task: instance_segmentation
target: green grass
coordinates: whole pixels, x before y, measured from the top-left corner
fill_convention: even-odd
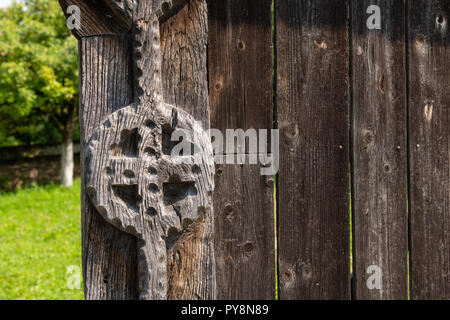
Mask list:
[[[0,299],[83,299],[83,289],[69,289],[67,269],[73,266],[81,268],[80,202],[80,183],[79,178],[70,189],[55,185],[27,188],[14,193],[0,193]]]

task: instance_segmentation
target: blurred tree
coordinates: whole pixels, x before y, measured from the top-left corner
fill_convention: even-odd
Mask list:
[[[61,11],[58,2],[54,0],[24,0],[14,3],[10,7],[0,11],[0,143],[29,144],[56,142],[62,142],[62,183],[67,186],[72,185],[73,173],[73,136],[77,121],[78,91],[78,75],[77,44],[66,24],[66,20]]]

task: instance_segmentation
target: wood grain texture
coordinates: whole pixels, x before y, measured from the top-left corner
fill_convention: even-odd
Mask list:
[[[408,2],[409,77],[410,151],[410,187],[411,251],[410,255],[411,271],[411,299],[450,299],[449,269],[450,265],[450,134],[449,126],[450,120],[450,79],[448,72],[450,57],[450,2],[445,0],[416,0]]]
[[[136,2],[136,0],[104,0],[106,5],[115,13],[115,18],[120,20],[120,24],[124,26],[128,29],[131,29],[132,25],[133,12],[135,8]]]
[[[278,215],[278,254],[280,299],[350,299],[349,213],[349,62],[348,1],[321,0],[307,1],[286,0],[276,2],[277,107],[280,132],[280,155]]]
[[[201,0],[192,0],[179,9],[178,13],[161,24],[162,79],[162,94],[166,102],[181,108],[193,116],[196,120],[201,121],[203,128],[208,129],[210,126],[210,118],[208,88],[207,53],[208,35],[208,19],[206,2]]]
[[[107,115],[115,111],[120,106],[130,103],[132,99],[132,88],[130,75],[128,71],[131,67],[131,49],[129,37],[122,35],[84,38],[80,40],[79,52],[80,60],[80,116],[81,138],[81,156],[83,160],[85,147],[94,130],[103,120]],[[137,299],[137,243],[136,238],[118,230],[108,223],[99,215],[86,194],[83,186],[81,193],[82,207],[82,251],[85,298],[90,300],[117,299]],[[85,170],[83,162],[81,170]]]
[[[121,0],[126,2],[126,4],[119,4],[114,0],[58,0],[66,17],[70,17],[72,13],[67,10],[69,6],[76,6],[80,9],[81,27],[80,29],[73,29],[72,32],[76,38],[79,38],[100,35],[125,34],[131,30],[131,20],[130,11],[133,8],[128,8],[131,4],[131,0]],[[120,7],[124,7],[124,11],[119,10]]]
[[[162,93],[164,100],[187,112],[200,122],[205,130],[210,127],[210,116],[207,75],[207,52],[208,30],[207,3],[203,0],[192,0],[184,5],[178,3],[178,13],[161,23],[162,86]],[[214,251],[214,215],[210,215],[202,216],[188,228],[184,232],[168,253],[168,270],[169,284],[168,299],[216,299],[216,267]]]
[[[153,104],[164,100],[162,93],[162,68],[161,31],[161,23],[176,14],[179,7],[185,1],[175,0],[148,0],[144,1],[138,1],[135,8],[133,16],[133,45],[135,61],[134,66],[134,77],[136,102],[140,105]]]
[[[375,1],[365,0],[352,2],[353,56],[353,85],[354,101],[353,105],[354,133],[353,167],[354,172],[353,213],[353,258],[355,299],[408,299],[408,274],[407,259],[408,242],[407,219],[407,145],[406,95],[405,6],[404,1],[387,0]],[[378,5],[382,10],[381,30],[368,30],[366,23],[369,16],[366,11],[370,5]],[[377,266],[381,272],[381,289],[368,289],[367,282],[373,271],[367,271],[370,266]]]
[[[140,299],[166,299],[168,290],[167,271],[167,253],[188,226],[196,221],[202,215],[212,216],[212,198],[214,167],[211,144],[208,136],[189,114],[173,106],[162,103],[151,105],[126,106],[107,117],[95,131],[84,151],[84,181],[88,195],[102,217],[117,228],[139,238],[139,253],[138,270]],[[188,149],[176,151],[181,144],[170,145],[171,131],[183,133],[183,143]],[[195,151],[192,155],[191,146],[195,146]],[[212,260],[213,256],[207,259]]]
[[[216,186],[214,200],[216,222],[215,237],[216,247],[218,298],[223,299],[253,299],[270,300],[275,298],[275,251],[273,209],[273,194],[274,182],[272,176],[260,176],[260,165],[217,165],[215,182]]]
[[[209,44],[208,48],[209,82],[212,127],[220,130],[225,134],[225,129],[273,129],[272,91],[271,0],[208,0],[209,24]],[[247,164],[243,165],[216,165],[216,188],[214,193],[215,219],[215,249],[217,265],[218,299],[275,299],[275,243],[274,234],[273,179],[260,175],[260,166]]]
[[[212,127],[221,130],[240,128],[246,130],[250,128],[259,129],[269,129],[273,127],[272,96],[272,44],[271,21],[271,0],[208,0],[209,22],[209,83]]]
[[[212,206],[210,200],[204,201],[211,196],[212,184],[205,181],[196,184],[191,178],[204,176],[212,179],[214,169],[192,164],[187,172],[187,166],[172,159],[167,162],[171,150],[170,133],[176,128],[201,134],[197,140],[184,142],[198,143],[204,148],[210,146],[204,131],[184,109],[196,112],[203,124],[209,125],[206,56],[207,22],[205,1],[197,0],[187,3],[175,0],[167,2],[160,1],[140,2],[133,15],[134,22],[133,33],[134,73],[132,66],[130,41],[125,45],[128,65],[116,64],[115,57],[111,56],[110,66],[120,67],[120,75],[127,78],[126,85],[128,91],[134,86],[134,93],[127,92],[127,101],[132,99],[137,103],[126,106],[130,101],[115,105],[93,121],[91,117],[100,112],[95,108],[106,109],[98,100],[89,101],[104,94],[114,95],[115,91],[108,87],[102,87],[105,81],[121,81],[116,74],[112,75],[105,70],[100,60],[106,36],[82,38],[80,42],[81,64],[82,91],[87,97],[83,102],[87,105],[83,110],[82,127],[89,127],[89,133],[84,132],[83,156],[84,162],[84,183],[89,187],[86,191],[100,214],[115,227],[140,239],[138,245],[134,239],[121,235],[123,239],[132,240],[132,246],[123,240],[117,243],[119,249],[125,242],[133,253],[127,265],[134,270],[120,270],[126,274],[119,274],[113,269],[111,278],[119,278],[120,287],[106,288],[102,291],[98,279],[108,282],[107,277],[101,278],[99,269],[91,278],[92,282],[86,284],[87,299],[133,299],[138,297],[142,299],[211,299],[215,297],[215,268],[212,232],[213,226]],[[184,50],[189,53],[178,64],[180,79],[165,78],[165,85],[180,85],[172,92],[180,98],[175,106],[167,105],[161,95],[161,74],[168,72],[173,63],[178,63],[170,55],[162,58],[160,42],[171,43],[170,50],[162,50],[176,56],[178,51]],[[189,18],[190,30],[185,30],[186,36],[172,40]],[[200,89],[190,95],[183,96],[177,91],[188,86]],[[86,270],[98,265],[98,257],[94,254],[90,260],[84,263]],[[167,212],[160,217],[160,201],[167,208],[173,208],[174,220]],[[99,217],[85,197],[86,207],[90,205],[90,218],[95,219]],[[201,210],[188,205],[194,198],[199,200]],[[90,46],[91,39],[99,40],[101,48]],[[108,233],[118,234],[100,222],[100,228],[106,228]],[[160,27],[160,20],[163,25],[169,24],[175,29]],[[150,159],[166,163],[163,168]],[[161,183],[156,183],[150,177],[158,177]],[[204,153],[196,151],[192,159]],[[160,41],[160,31],[163,35],[165,41]],[[163,64],[161,59],[173,59]],[[95,244],[94,252],[102,245]],[[115,289],[122,289],[123,293],[116,293]],[[94,230],[98,234],[105,230]],[[125,34],[119,37],[129,39]],[[115,266],[116,261],[108,259]],[[159,193],[161,199],[154,198]],[[170,92],[169,99],[174,100]],[[168,284],[166,274],[170,280]]]

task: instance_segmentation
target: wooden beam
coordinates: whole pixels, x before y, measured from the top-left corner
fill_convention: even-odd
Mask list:
[[[207,28],[207,3],[203,0],[155,2],[141,2],[139,8],[133,8],[133,43],[128,23],[116,20],[119,27],[103,23],[101,15],[109,12],[105,2],[78,3],[85,15],[81,29],[74,33],[80,40],[80,89],[83,173],[82,207],[83,259],[86,299],[134,299],[138,298],[211,299],[215,297],[215,268],[212,233],[213,223],[212,204],[208,202],[212,189],[212,173],[208,170],[193,171],[191,175],[197,183],[194,197],[185,198],[192,204],[198,199],[199,209],[183,205],[174,209],[181,219],[169,219],[169,214],[159,221],[157,216],[144,216],[139,220],[129,218],[133,196],[127,193],[119,193],[104,187],[111,182],[113,190],[116,185],[114,181],[122,185],[119,167],[115,167],[117,174],[111,172],[112,167],[102,169],[105,162],[121,160],[125,166],[134,160],[129,157],[136,153],[136,162],[145,151],[139,147],[151,135],[144,135],[149,130],[163,130],[164,114],[171,114],[171,128],[190,130],[207,137],[200,126],[193,123],[196,117],[208,129],[209,117],[206,58]],[[129,183],[140,179],[147,174],[138,170],[132,174],[126,170],[122,172]],[[158,189],[159,199],[165,198],[162,207],[171,208],[166,190],[162,183]],[[162,147],[161,157],[166,159],[161,134],[156,136],[156,147]],[[158,177],[166,171],[169,185],[174,171],[159,167]],[[152,123],[145,122],[147,129],[140,129],[140,121],[156,115]],[[145,204],[153,203],[144,190],[139,191]],[[165,245],[154,252],[150,248],[165,239]],[[208,151],[209,142],[201,140],[201,147]],[[129,11],[123,10],[124,21],[129,18]],[[205,177],[208,181],[198,182],[195,177]],[[132,140],[135,125],[137,129],[136,141]],[[145,221],[149,222],[150,230],[144,231]],[[187,177],[181,172],[177,176],[182,180]],[[72,3],[63,1],[63,9]],[[120,203],[127,203],[122,213]],[[123,7],[113,4],[114,11]],[[174,68],[178,68],[176,76],[172,77]],[[140,215],[145,214],[138,203]],[[185,167],[175,165],[180,171]],[[193,113],[194,118],[183,110]],[[120,130],[112,135],[111,130]],[[116,146],[115,137],[120,138]],[[132,148],[135,142],[138,150]],[[176,237],[172,232],[177,229]]]
[[[450,299],[449,267],[450,263],[450,132],[449,128],[450,118],[450,79],[448,72],[450,57],[450,2],[445,0],[408,0],[408,37],[409,87],[410,181],[410,224],[411,240],[410,256],[411,274],[411,299]]]
[[[209,87],[211,106],[211,119],[212,127],[221,131],[225,138],[226,129],[269,129],[273,128],[273,83],[271,0],[208,0],[209,20]],[[217,271],[218,299],[275,299],[275,241],[273,196],[274,180],[272,176],[261,176],[259,165],[246,165],[234,164],[216,164],[216,170],[214,199],[215,213],[215,239]]]
[[[280,163],[278,193],[278,249],[280,299],[350,299],[350,256],[349,189],[350,174],[349,143],[349,118],[350,107],[349,84],[349,62],[348,1],[322,0],[288,0],[276,2],[277,111],[280,134]]]
[[[353,271],[353,275],[355,299],[408,299],[408,279],[407,256],[408,242],[407,219],[407,155],[406,84],[405,5],[403,1],[387,0],[352,0],[353,66],[353,111],[354,127],[353,168],[354,172],[353,213]],[[369,17],[367,10],[372,4],[381,8],[381,29],[368,30],[367,23]]]

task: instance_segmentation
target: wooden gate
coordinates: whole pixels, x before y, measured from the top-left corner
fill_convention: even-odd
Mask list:
[[[261,176],[259,164],[216,164],[213,198],[213,219],[196,224],[184,233],[168,257],[168,298],[221,299],[450,299],[450,78],[448,69],[450,58],[450,2],[446,0],[242,0],[190,0],[161,22],[162,84],[164,98],[202,122],[204,127],[220,129],[279,129],[279,170],[275,176]],[[131,1],[60,0],[65,13],[69,5],[79,5],[82,15],[82,29],[73,31],[80,40],[80,54],[82,143],[86,144],[96,126],[118,106],[126,105],[133,100],[131,18],[123,14]],[[101,218],[83,189],[83,265],[86,299],[135,299],[138,295],[136,238],[118,230]],[[223,156],[235,156],[235,151],[224,151]],[[118,12],[109,2],[123,5]]]

